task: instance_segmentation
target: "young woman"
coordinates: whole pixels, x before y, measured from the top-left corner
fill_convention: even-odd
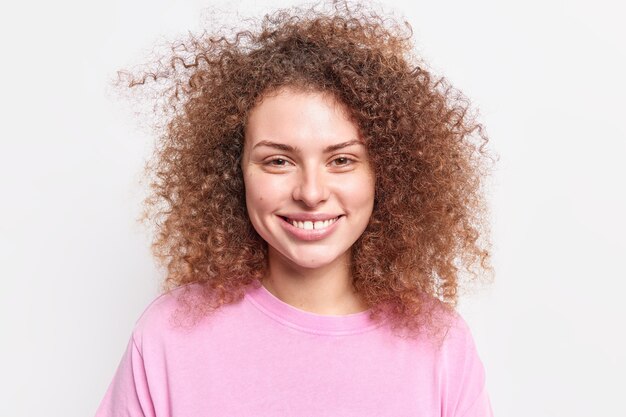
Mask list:
[[[461,273],[490,272],[481,181],[486,173],[485,134],[470,116],[467,100],[441,80],[436,80],[413,58],[407,29],[362,8],[352,12],[345,4],[328,13],[311,10],[283,10],[264,18],[260,27],[229,36],[198,36],[174,48],[169,67],[131,81],[131,86],[154,78],[168,85],[167,123],[150,170],[154,177],[152,197],[147,202],[147,213],[157,226],[154,253],[168,268],[163,294],[151,303],[139,319],[118,369],[96,416],[420,416],[479,417],[492,416],[483,367],[467,325],[455,309]]]

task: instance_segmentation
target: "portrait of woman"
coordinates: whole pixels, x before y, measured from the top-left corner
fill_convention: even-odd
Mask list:
[[[337,2],[331,10],[281,9],[260,19],[257,27],[226,35],[203,33],[174,46],[167,65],[159,71],[122,75],[132,89],[163,81],[169,119],[150,166],[153,193],[147,201],[147,217],[158,225],[153,250],[168,268],[163,293],[150,304],[138,320],[118,368],[97,412],[97,416],[408,416],[483,417],[492,415],[484,369],[468,325],[455,310],[461,273],[488,274],[489,257],[484,198],[480,187],[488,166],[487,139],[480,124],[472,118],[468,101],[420,66],[412,48],[410,27],[381,17],[364,6]]]
[[[429,417],[553,417],[626,416],[623,398],[626,350],[623,256],[626,231],[626,131],[623,120],[626,91],[623,7],[616,1],[576,2],[410,1],[302,0],[150,0],[93,2],[36,0],[10,3],[3,8],[2,131],[0,138],[0,417],[412,416]]]

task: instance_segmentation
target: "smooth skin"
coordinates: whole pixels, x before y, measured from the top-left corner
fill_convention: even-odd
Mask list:
[[[351,248],[366,228],[373,210],[375,181],[365,146],[355,124],[348,118],[345,107],[328,94],[317,92],[305,92],[284,88],[277,93],[265,97],[250,113],[245,132],[245,141],[241,164],[244,177],[248,215],[255,229],[268,244],[268,272],[261,282],[274,296],[297,308],[322,315],[342,315],[360,312],[368,308],[353,288],[350,270]],[[290,216],[307,216],[324,213],[328,217],[341,216],[327,231],[320,230],[321,237],[309,238],[316,233],[295,228],[283,218]]]

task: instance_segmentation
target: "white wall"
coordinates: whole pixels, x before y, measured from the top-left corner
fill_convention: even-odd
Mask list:
[[[622,296],[624,287],[626,188],[624,107],[626,62],[624,10],[617,2],[500,1],[387,1],[387,8],[405,14],[414,28],[419,50],[435,70],[444,74],[479,106],[495,151],[501,156],[491,192],[496,285],[462,302],[461,309],[471,326],[487,372],[495,415],[515,417],[626,415],[623,401],[626,342],[622,320],[626,315]],[[140,63],[155,43],[201,27],[201,11],[208,3],[250,14],[293,2],[112,1],[93,3],[62,0],[54,2],[28,2],[3,8],[0,29],[2,61],[2,128],[0,135],[0,325],[0,416],[92,416],[112,377],[136,319],[156,293],[161,275],[150,258],[148,234],[136,223],[144,188],[138,181],[153,140],[146,129],[139,128],[129,109],[106,90],[117,69]]]

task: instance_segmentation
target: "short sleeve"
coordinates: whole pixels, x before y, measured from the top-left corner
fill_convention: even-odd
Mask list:
[[[444,383],[443,416],[448,417],[494,417],[486,385],[485,369],[479,355],[469,327],[460,315],[456,315],[456,322],[450,329],[447,336],[445,351]]]
[[[126,350],[123,356],[112,381],[96,413],[96,417],[154,417],[155,413],[148,385],[144,363],[142,356],[135,342],[133,337],[131,337]]]
[[[470,408],[463,412],[464,413],[458,417],[493,417],[493,413],[486,387],[483,387],[478,397],[470,407]]]

